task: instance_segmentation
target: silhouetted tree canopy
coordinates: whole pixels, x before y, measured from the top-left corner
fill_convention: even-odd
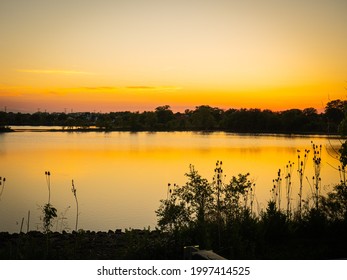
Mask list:
[[[94,129],[108,131],[183,131],[187,130],[192,131],[227,131],[239,133],[342,133],[347,134],[347,119],[345,115],[347,101],[334,100],[328,102],[323,113],[318,113],[316,109],[311,107],[302,110],[298,109],[291,109],[279,112],[275,112],[270,110],[263,110],[254,108],[248,109],[243,108],[239,109],[232,108],[225,110],[219,108],[206,105],[197,106],[194,110],[187,109],[183,112],[178,112],[174,113],[168,105],[159,106],[153,111],[135,112],[125,111],[105,113],[93,113],[89,112],[69,113],[56,113],[38,112],[30,114],[7,112],[0,112],[0,126],[20,125],[45,126],[60,126],[66,129],[79,129],[83,130]]]

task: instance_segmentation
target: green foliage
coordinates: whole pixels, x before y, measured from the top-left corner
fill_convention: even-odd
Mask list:
[[[226,222],[232,220],[239,219],[247,208],[248,196],[253,186],[252,182],[248,179],[249,173],[245,174],[239,174],[238,177],[233,176],[229,184],[226,185],[223,191],[224,197],[222,202],[223,206],[223,210]]]
[[[176,190],[178,197],[180,197],[185,204],[192,220],[200,223],[204,223],[206,217],[210,212],[214,202],[213,197],[214,192],[211,186],[205,178],[202,178],[194,168],[191,164],[190,168],[190,172],[185,174],[188,179],[184,187],[178,187]]]
[[[170,199],[164,200],[160,200],[160,205],[156,212],[158,219],[158,226],[164,231],[177,231],[182,230],[188,226],[190,222],[190,218],[187,210],[183,201],[177,202],[177,199],[174,194]]]
[[[332,191],[328,193],[326,197],[321,197],[321,202],[322,208],[327,217],[330,221],[343,221],[347,222],[347,187],[345,183],[341,183],[341,184],[336,185]]]
[[[43,215],[43,227],[44,233],[48,233],[51,232],[51,229],[53,225],[53,219],[57,217],[57,209],[53,207],[50,203],[48,203],[44,205],[42,209]]]
[[[158,218],[158,225],[162,230],[182,237],[182,232],[190,232],[186,237],[191,235],[190,241],[197,243],[203,248],[209,248],[212,246],[220,247],[221,236],[227,233],[231,227],[234,233],[234,225],[247,220],[243,225],[251,225],[254,216],[251,212],[251,207],[254,197],[253,191],[254,186],[248,178],[249,174],[239,174],[236,178],[234,175],[228,184],[223,184],[223,177],[222,162],[217,162],[215,170],[215,177],[211,184],[195,170],[194,166],[190,165],[189,172],[185,174],[188,180],[183,186],[174,185],[172,189],[169,183],[168,198],[162,201],[156,213]],[[240,226],[240,232],[245,227]]]
[[[196,224],[203,225],[207,216],[211,213],[213,205],[213,191],[211,186],[206,179],[201,177],[191,164],[189,172],[184,175],[189,179],[184,186],[174,185],[174,189],[170,189],[170,196],[165,200],[161,200],[161,204],[156,212],[158,217],[158,225],[163,229],[172,231],[173,230],[181,229],[187,227],[191,224]]]

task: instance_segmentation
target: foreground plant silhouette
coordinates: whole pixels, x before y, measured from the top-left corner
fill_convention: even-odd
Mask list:
[[[257,214],[253,213],[253,201],[255,200],[254,185],[249,178],[249,174],[239,174],[226,183],[221,161],[217,161],[213,178],[211,182],[201,176],[191,164],[189,172],[185,174],[187,182],[181,186],[168,184],[167,199],[163,199],[157,211],[158,225],[162,232],[170,237],[168,243],[177,246],[199,245],[201,249],[212,249],[223,257],[235,259],[295,259],[299,258],[310,259],[344,258],[347,250],[347,240],[343,237],[347,232],[347,185],[345,177],[345,168],[347,164],[347,144],[342,145],[340,160],[341,166],[339,170],[341,178],[340,182],[333,186],[333,190],[324,195],[320,194],[321,184],[321,154],[322,146],[312,144],[313,153],[309,160],[313,160],[312,192],[304,201],[303,182],[306,164],[309,158],[309,150],[305,150],[303,158],[298,157],[298,166],[297,170],[299,177],[297,207],[292,207],[292,174],[294,170],[294,162],[289,161],[284,171],[278,170],[276,179],[272,181],[271,195],[265,209],[258,209]],[[282,176],[285,180],[285,189],[281,190]],[[286,203],[281,202],[281,191],[286,199]]]
[[[158,224],[162,230],[170,233],[177,234],[184,232],[194,232],[194,239],[202,248],[210,248],[214,242],[220,248],[222,238],[222,234],[231,229],[233,224],[238,222],[243,219],[253,219],[253,215],[251,211],[253,207],[254,195],[254,185],[248,178],[249,174],[239,174],[238,177],[233,176],[230,182],[226,184],[224,182],[222,163],[218,161],[216,165],[214,178],[211,184],[197,172],[193,165],[190,165],[189,172],[184,175],[189,179],[183,186],[174,185],[174,188],[169,190],[169,194],[166,200],[161,200],[161,204],[156,212],[158,219]],[[218,236],[216,240],[213,236]]]
[[[78,205],[78,201],[76,191],[77,191],[74,184],[74,180],[72,180],[72,186],[71,190],[75,198],[76,204],[76,219],[75,230],[77,233],[78,226],[79,210]]]
[[[44,233],[48,233],[51,232],[51,229],[53,225],[53,221],[57,216],[57,210],[50,202],[51,193],[50,184],[50,171],[46,171],[45,173],[47,185],[48,187],[48,202],[44,205],[42,209],[43,215],[43,227]]]

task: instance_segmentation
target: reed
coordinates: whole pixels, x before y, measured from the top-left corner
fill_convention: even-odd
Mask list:
[[[287,165],[286,166],[286,174],[285,179],[286,185],[286,189],[287,207],[287,216],[290,217],[291,213],[291,202],[292,184],[292,175],[293,167],[294,163],[289,161]]]
[[[272,198],[273,201],[278,210],[280,210],[281,206],[281,190],[282,180],[281,169],[279,169],[277,173],[277,178],[275,179],[273,179]]]
[[[44,233],[48,233],[51,232],[52,223],[55,217],[56,219],[57,215],[57,209],[51,205],[50,201],[51,197],[51,190],[50,175],[51,175],[50,171],[45,171],[46,181],[48,189],[48,202],[44,205],[42,209],[43,215],[43,225]]]
[[[72,186],[71,190],[74,196],[76,204],[76,215],[75,230],[77,233],[78,227],[79,211],[79,208],[77,196],[77,191],[74,184],[74,180],[72,180]]]
[[[319,146],[314,144],[312,141],[313,153],[313,163],[314,169],[313,184],[314,188],[313,192],[314,201],[316,209],[318,210],[319,204],[320,189],[321,181],[320,173],[321,171],[321,157],[322,145]]]
[[[298,197],[299,195],[298,215],[301,220],[302,214],[303,190],[303,180],[305,172],[306,166],[307,161],[310,150],[305,149],[303,159],[301,159],[300,152],[300,150],[296,151],[299,153],[298,156],[298,167],[297,171],[299,178],[299,190]]]
[[[47,183],[48,191],[48,204],[50,204],[51,189],[50,188],[50,171],[45,171],[46,183]]]

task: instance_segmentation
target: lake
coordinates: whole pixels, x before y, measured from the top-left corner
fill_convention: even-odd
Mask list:
[[[154,230],[156,223],[155,211],[159,205],[159,200],[166,198],[168,183],[183,185],[186,181],[185,173],[189,171],[189,165],[193,164],[202,176],[212,181],[216,160],[222,160],[226,182],[240,173],[250,173],[250,177],[256,185],[256,213],[266,207],[266,203],[271,197],[272,180],[276,179],[279,168],[283,174],[288,161],[294,162],[292,202],[296,206],[299,182],[297,171],[298,154],[303,155],[305,149],[311,149],[311,141],[318,145],[322,145],[322,167],[321,171],[322,185],[322,193],[330,190],[340,179],[337,169],[339,163],[334,152],[341,145],[340,140],[332,137],[321,136],[250,135],[219,132],[211,133],[181,132],[112,132],[108,133],[94,132],[58,132],[32,131],[22,127],[20,132],[0,134],[0,177],[7,177],[0,203],[0,231],[19,232],[23,220],[23,231],[27,230],[28,212],[30,210],[30,230],[42,230],[41,212],[40,207],[48,202],[48,188],[46,182],[45,171],[51,171],[51,202],[58,210],[59,218],[54,225],[53,230],[61,231],[74,229],[76,210],[75,200],[71,188],[71,180],[74,180],[79,204],[79,228],[86,230],[104,231],[111,230],[149,227]],[[312,150],[306,167],[305,176],[312,179],[313,173]],[[309,179],[304,179],[304,197],[311,195]]]

